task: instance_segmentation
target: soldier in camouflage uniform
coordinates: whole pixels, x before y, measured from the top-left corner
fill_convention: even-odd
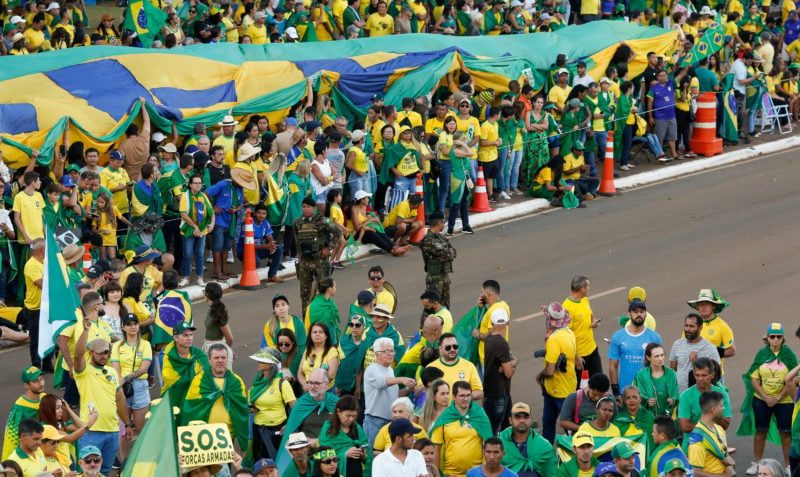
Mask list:
[[[340,230],[326,218],[316,213],[316,203],[312,198],[306,197],[302,203],[302,216],[295,221],[294,226],[295,239],[299,256],[297,264],[297,277],[300,283],[300,290],[302,305],[302,316],[313,297],[314,289],[314,281],[318,284],[323,279],[331,276],[333,268],[329,260],[330,250],[338,242]]]
[[[419,245],[424,259],[426,275],[426,289],[436,291],[440,297],[440,304],[448,308],[450,304],[450,282],[449,275],[452,271],[452,263],[456,256],[456,250],[449,242],[443,233],[445,225],[443,212],[432,212],[429,217],[430,224],[428,232]]]

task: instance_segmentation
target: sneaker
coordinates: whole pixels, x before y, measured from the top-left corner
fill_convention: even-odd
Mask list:
[[[342,262],[341,261],[337,261],[332,263],[333,268],[338,269],[343,269],[345,268]]]
[[[512,198],[504,191],[502,191],[499,195],[500,198],[505,200],[509,200]]]
[[[684,158],[690,159],[691,158],[696,158],[697,156],[696,154],[690,151],[684,154]]]
[[[453,230],[449,230],[446,232],[446,236],[449,237],[453,237],[454,235],[454,234]]]
[[[203,278],[202,277],[198,277],[196,282],[197,286],[201,287],[205,287],[205,282]]]
[[[228,251],[227,258],[227,263],[232,264],[235,262],[234,257],[232,250],[230,251]]]
[[[634,163],[629,163],[628,166],[630,168],[635,168],[636,166],[636,164]]]
[[[180,288],[183,288],[189,285],[189,279],[188,277],[184,277],[182,278],[181,278],[178,284],[179,289]]]
[[[751,462],[750,466],[747,469],[745,473],[748,475],[756,475],[758,471],[758,464],[755,462]]]
[[[590,193],[586,193],[584,197],[584,201],[590,201],[594,199],[596,197],[592,194]]]
[[[213,263],[213,254],[211,255],[209,255],[206,259],[206,263]]]
[[[475,233],[470,227],[466,227],[462,229],[462,232],[465,234],[473,234]]]
[[[664,164],[670,163],[673,159],[674,158],[666,157],[662,157],[658,159],[658,162]]]
[[[791,469],[789,465],[787,465],[785,469],[785,476],[787,477],[791,477]]]
[[[620,165],[620,170],[626,171],[630,171],[631,169],[632,168],[628,165],[622,165],[621,167]]]

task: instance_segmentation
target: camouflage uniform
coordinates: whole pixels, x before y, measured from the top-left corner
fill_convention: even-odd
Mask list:
[[[425,265],[426,277],[426,289],[434,291],[438,293],[440,297],[439,303],[448,308],[450,307],[450,283],[449,274],[452,273],[452,262],[456,257],[456,249],[452,246],[444,235],[440,233],[433,232],[429,230],[420,243],[420,249],[422,253]]]
[[[321,253],[323,248],[331,249],[339,239],[340,231],[332,224],[328,218],[316,214],[310,218],[299,217],[294,223],[294,231],[297,248],[300,258],[297,263],[297,277],[299,281],[303,315],[314,295],[314,283],[318,283],[323,279],[331,276],[333,268],[327,257],[322,257]]]

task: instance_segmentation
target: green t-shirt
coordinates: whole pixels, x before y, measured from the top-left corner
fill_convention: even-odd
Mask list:
[[[713,72],[706,68],[699,67],[695,69],[695,75],[698,79],[700,92],[714,92],[714,87],[719,84],[718,78],[716,76]]]
[[[679,399],[678,415],[678,419],[685,418],[694,423],[698,422],[702,414],[702,412],[699,401],[702,392],[694,385],[682,392]],[[729,396],[727,391],[723,388],[717,385],[712,385],[712,390],[719,392],[723,395],[724,410],[723,417],[728,418],[732,416]]]

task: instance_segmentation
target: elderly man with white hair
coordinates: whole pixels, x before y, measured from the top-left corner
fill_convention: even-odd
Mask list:
[[[392,366],[395,351],[393,339],[382,337],[375,340],[372,346],[375,357],[375,362],[369,365],[364,372],[363,384],[365,399],[365,406],[364,429],[367,435],[369,443],[372,445],[380,429],[392,420],[392,407],[394,402],[401,394],[406,395],[409,389],[413,389],[416,381],[411,378],[395,377]],[[406,388],[401,392],[399,388],[400,383]]]
[[[397,398],[392,404],[391,409],[393,422],[399,419],[408,419],[410,422],[413,417],[413,402],[406,396]],[[378,433],[373,444],[373,452],[376,456],[391,447],[392,441],[389,430],[391,423],[382,427]],[[424,438],[428,438],[428,434],[424,428],[418,424],[411,422],[416,430],[414,434],[414,441]]]

